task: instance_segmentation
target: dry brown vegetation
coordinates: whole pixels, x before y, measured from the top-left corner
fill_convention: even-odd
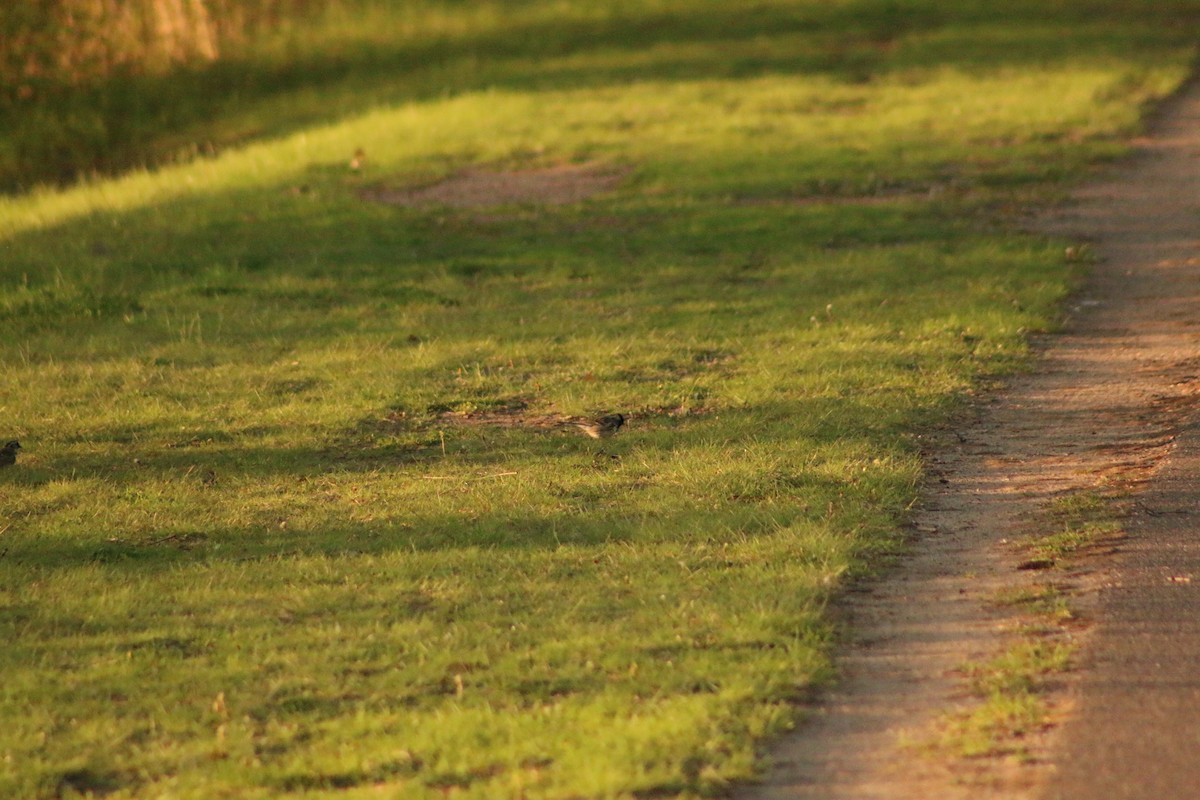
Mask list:
[[[223,64],[240,75],[237,65],[280,32],[305,28],[343,0],[23,0],[0,12],[0,188],[6,191],[26,189],[41,183],[65,183],[86,176],[170,162],[197,149],[192,139],[171,140],[172,134],[199,120],[212,118],[223,99],[233,95],[236,81],[211,79],[197,83],[198,77]]]
[[[141,73],[159,71],[181,63],[216,60],[227,46],[245,41],[250,34],[278,22],[282,17],[306,14],[329,4],[329,0],[34,0],[17,4],[0,17],[0,83],[8,101],[31,100],[54,86],[82,84],[102,80],[118,72]]]

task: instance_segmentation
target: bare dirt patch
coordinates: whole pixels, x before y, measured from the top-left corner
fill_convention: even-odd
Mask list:
[[[871,207],[907,203],[931,202],[949,196],[968,197],[970,192],[952,184],[935,184],[927,186],[887,186],[864,192],[821,192],[779,197],[744,197],[737,200],[740,205],[757,206],[816,207],[820,206],[839,207]]]
[[[517,170],[490,170],[475,168],[464,170],[432,184],[418,187],[392,187],[384,185],[362,190],[361,195],[364,199],[397,206],[418,208],[426,207],[481,208],[508,205],[566,205],[578,203],[617,187],[626,172],[598,163],[583,163]]]
[[[745,788],[739,798],[1028,798],[1043,796],[1061,750],[1057,723],[1023,737],[1021,759],[926,757],[919,744],[936,739],[947,715],[968,711],[979,702],[967,692],[961,666],[993,657],[1012,642],[1019,619],[995,598],[1050,583],[1069,587],[1080,619],[1097,619],[1099,589],[1109,580],[1118,556],[1096,554],[1050,570],[1019,569],[1029,552],[1018,543],[1037,533],[1055,499],[1078,493],[1135,498],[1153,480],[1180,438],[1186,438],[1200,402],[1200,265],[1196,264],[1200,240],[1200,83],[1168,106],[1153,136],[1138,143],[1138,153],[1108,179],[1083,189],[1070,209],[1038,219],[1036,229],[1082,242],[1099,258],[1073,308],[1064,334],[1041,340],[1037,372],[1012,379],[1004,391],[981,401],[961,427],[930,443],[930,475],[914,525],[918,534],[912,552],[884,578],[855,587],[836,608],[850,632],[838,662],[841,678],[792,735],[773,750],[775,768],[760,785]],[[1052,724],[1069,719],[1075,697],[1064,674],[1060,691],[1048,694]],[[1062,632],[1086,654],[1090,630],[1085,624]],[[1105,543],[1110,551],[1125,547],[1119,540]],[[1078,258],[1078,246],[1064,256]]]
[[[457,412],[444,412],[439,414],[437,418],[440,423],[452,426],[496,428],[518,428],[540,430],[568,429],[583,419],[579,417],[571,417],[559,414],[527,414],[516,411],[503,410],[493,411]]]
[[[574,432],[578,423],[612,412],[607,411],[598,412],[588,417],[548,411],[535,413],[528,410],[528,405],[524,400],[511,398],[494,404],[489,407],[464,409],[457,403],[431,408],[436,424],[449,427],[548,430],[563,429]],[[700,406],[673,405],[669,406],[645,406],[630,410],[623,410],[628,425],[653,424],[654,418],[681,418],[703,416],[712,413],[712,409]],[[381,417],[368,419],[363,423],[372,427],[410,424],[408,413],[400,411],[392,411]]]

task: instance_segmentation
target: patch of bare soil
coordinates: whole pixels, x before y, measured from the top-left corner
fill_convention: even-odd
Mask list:
[[[1047,581],[1047,573],[1018,568],[1029,554],[1014,543],[1033,533],[1049,502],[1070,492],[1139,492],[1150,482],[1196,414],[1200,386],[1200,83],[1188,91],[1168,104],[1151,137],[1139,144],[1136,155],[1106,180],[1081,190],[1071,208],[1037,221],[1037,229],[1084,241],[1099,259],[1063,333],[1042,340],[1036,373],[1015,377],[1003,391],[978,404],[972,419],[931,449],[929,478],[915,525],[920,534],[910,553],[885,577],[854,588],[837,606],[849,632],[839,659],[840,681],[773,752],[774,768],[761,783],[736,793],[737,798],[905,798],[1029,798],[1044,795],[1058,752],[1059,724],[1024,740],[1027,760],[929,758],[910,743],[930,740],[947,713],[974,707],[959,668],[1000,652],[1013,635],[1014,617],[995,602],[999,593]],[[1097,593],[1113,573],[1114,557],[1093,556],[1053,575],[1053,581],[1071,587],[1084,621],[1098,613]],[[1058,722],[1070,718],[1073,694],[1066,685],[1048,696]],[[1069,631],[1087,654],[1088,629]]]
[[[566,205],[580,202],[602,193],[613,190],[624,176],[622,172],[600,164],[586,163],[582,164],[562,164],[544,168],[502,171],[467,169],[430,185],[418,187],[397,187],[379,186],[361,191],[361,197],[372,201],[405,207],[434,207],[479,208],[507,205]]]
[[[739,204],[750,206],[777,206],[800,207],[823,206],[840,207],[870,207],[901,203],[926,202],[949,196],[967,197],[971,194],[969,190],[950,183],[941,183],[925,186],[884,186],[865,192],[850,193],[830,192],[778,197],[744,197],[739,199]]]
[[[438,415],[439,420],[450,425],[469,427],[500,428],[519,428],[541,430],[568,429],[573,427],[576,422],[582,421],[581,417],[573,417],[557,414],[528,415],[517,412],[502,410],[500,411],[479,411],[463,413],[455,412],[448,412]]]
[[[555,412],[528,413],[522,400],[492,408],[465,410],[446,409],[437,413],[437,420],[449,426],[488,428],[520,428],[534,430],[550,430],[563,429],[575,431],[579,422],[587,421],[588,417],[567,415]],[[707,415],[711,411],[705,407],[682,406],[664,406],[648,407],[644,406],[625,413],[628,425],[662,416],[671,418]],[[379,421],[386,423],[401,423],[407,416],[401,412],[391,412]]]

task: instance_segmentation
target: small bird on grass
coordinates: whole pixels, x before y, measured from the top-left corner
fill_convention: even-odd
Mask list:
[[[23,448],[17,440],[11,440],[4,445],[0,450],[0,467],[10,466],[16,464],[16,451]]]
[[[603,416],[593,420],[578,421],[573,423],[591,438],[599,439],[609,437],[617,433],[626,422],[626,416],[620,413]]]

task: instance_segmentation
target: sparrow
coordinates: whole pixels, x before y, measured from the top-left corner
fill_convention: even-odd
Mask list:
[[[0,467],[9,466],[16,464],[16,451],[22,448],[20,444],[17,440],[11,440],[4,445],[0,450]]]
[[[594,420],[577,421],[573,423],[590,437],[595,439],[606,438],[615,434],[626,422],[625,415],[618,413],[603,416]]]

